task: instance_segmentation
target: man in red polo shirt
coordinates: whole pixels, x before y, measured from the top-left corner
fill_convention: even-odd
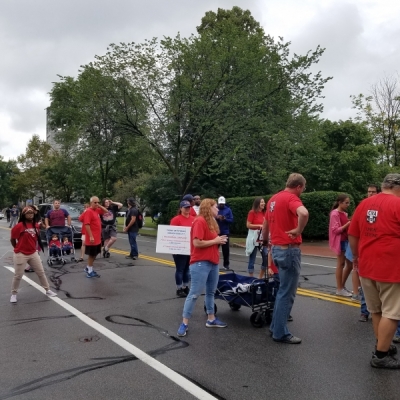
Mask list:
[[[397,349],[391,342],[398,325],[400,318],[400,265],[398,253],[400,246],[400,174],[388,174],[383,180],[381,193],[363,200],[356,209],[349,228],[349,239],[353,257],[353,264],[358,270],[368,310],[371,314],[374,332],[377,340],[376,348],[370,363],[374,368],[400,369],[400,360],[394,359]]]
[[[279,271],[280,285],[276,298],[270,330],[274,341],[291,344],[297,344],[301,343],[301,339],[292,335],[288,329],[287,325],[287,321],[290,315],[297,289],[301,266],[301,256],[300,245],[302,241],[301,234],[308,221],[308,211],[303,205],[299,197],[305,189],[306,180],[301,174],[293,173],[288,178],[285,189],[272,196],[268,203],[263,228],[263,237],[268,238],[270,233],[272,250],[272,259]]]
[[[86,232],[85,237],[85,254],[88,255],[88,261],[87,266],[85,269],[88,278],[101,277],[93,269],[93,265],[95,258],[96,260],[97,255],[101,253],[101,221],[99,216],[104,214],[109,211],[104,207],[99,204],[99,198],[95,196],[90,199],[90,207],[85,211],[83,219],[83,224],[85,227]]]

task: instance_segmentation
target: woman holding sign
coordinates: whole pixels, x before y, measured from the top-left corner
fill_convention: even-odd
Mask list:
[[[181,254],[173,254],[173,257],[176,267],[175,277],[177,289],[176,293],[178,297],[187,297],[189,290],[189,272],[190,256]],[[191,208],[190,201],[184,200],[180,202],[180,208],[178,212],[178,215],[171,219],[170,225],[177,226],[192,227],[193,222],[195,218],[194,216],[190,215],[190,206]]]
[[[217,203],[212,199],[205,199],[201,202],[198,217],[194,220],[191,231],[191,249],[190,262],[191,284],[190,290],[185,302],[183,310],[183,320],[177,332],[177,336],[185,336],[188,329],[188,323],[197,299],[203,292],[205,287],[205,304],[208,317],[205,327],[212,328],[225,328],[227,324],[217,319],[214,314],[214,294],[217,288],[219,273],[219,245],[225,244],[227,240],[227,235],[218,236],[219,228],[215,218],[218,214],[218,210]]]

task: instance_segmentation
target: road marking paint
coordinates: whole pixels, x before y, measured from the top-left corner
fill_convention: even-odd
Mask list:
[[[306,289],[298,288],[297,293],[304,296],[317,298],[323,300],[347,305],[355,307],[359,307],[359,303],[350,301],[343,298],[338,297],[334,295],[327,294],[320,292]],[[140,255],[139,258],[147,260],[156,262],[162,264],[175,267],[174,263],[168,260],[163,259],[144,255]],[[122,250],[110,249],[110,252],[121,254],[128,255],[130,253]]]
[[[360,303],[346,300],[346,299],[331,295],[320,292],[313,291],[300,288],[298,288],[297,293],[300,295],[311,297],[314,297],[319,299],[333,302],[347,305],[355,307],[360,307]]]
[[[179,386],[183,389],[192,394],[195,398],[203,400],[213,400],[217,399],[185,378],[181,375],[147,354],[132,344],[105,327],[91,319],[74,307],[57,297],[49,297],[49,299],[53,301],[78,318],[83,322],[106,337],[125,350],[136,357],[147,365],[154,369]],[[35,282],[23,275],[22,279],[41,292],[45,295],[45,290]],[[5,265],[5,268],[14,273],[14,268]]]

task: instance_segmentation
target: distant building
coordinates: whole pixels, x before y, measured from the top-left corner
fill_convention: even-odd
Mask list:
[[[58,133],[58,131],[51,128],[50,121],[50,108],[46,108],[46,141],[54,150],[58,150],[60,149],[60,145],[55,141],[55,137]]]

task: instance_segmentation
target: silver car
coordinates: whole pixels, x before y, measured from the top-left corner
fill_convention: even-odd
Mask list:
[[[1,211],[0,213],[0,220],[4,218],[5,217],[3,213]]]

